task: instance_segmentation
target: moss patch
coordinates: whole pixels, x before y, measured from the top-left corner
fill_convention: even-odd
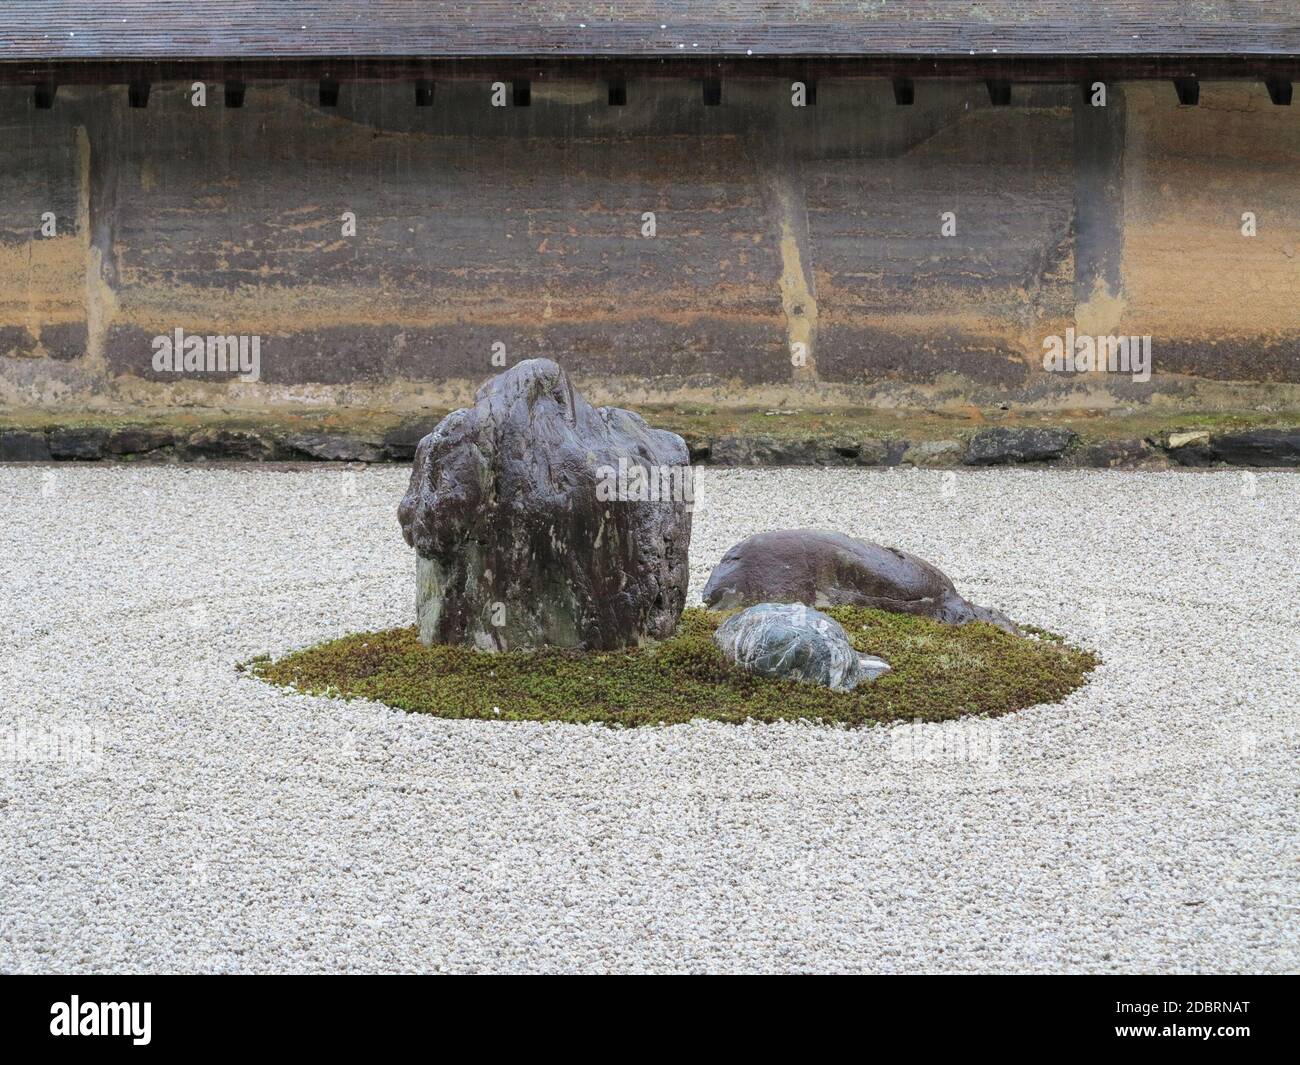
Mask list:
[[[1084,442],[1155,437],[1167,432],[1203,429],[1219,432],[1264,428],[1287,428],[1300,424],[1300,410],[1282,406],[1274,410],[1166,410],[1154,407],[1123,414],[1112,411],[1028,410],[1007,411],[969,407],[952,410],[830,408],[774,411],[762,408],[647,405],[627,405],[656,427],[675,431],[694,444],[727,437],[767,437],[780,441],[822,440],[829,443],[862,438],[919,441],[963,438],[980,429],[997,426],[1059,427],[1075,430]],[[170,429],[183,435],[202,429],[257,432],[275,435],[316,432],[378,439],[410,420],[433,426],[450,409],[435,407],[404,413],[348,407],[232,411],[188,408],[121,412],[0,409],[0,429],[36,431],[94,428],[115,429],[134,428]]]
[[[696,608],[686,610],[676,636],[651,647],[603,653],[552,650],[487,654],[460,647],[421,645],[414,627],[351,635],[272,660],[264,656],[242,666],[263,680],[307,693],[376,700],[400,709],[450,718],[599,722],[628,726],[680,723],[699,718],[730,722],[800,719],[853,726],[903,719],[937,721],[973,714],[998,715],[1041,703],[1057,702],[1081,685],[1099,659],[1044,632],[1033,638],[1012,636],[988,625],[947,626],[927,619],[861,608],[841,607],[825,610],[842,624],[859,651],[884,657],[894,671],[847,694],[813,685],[753,676],[730,665],[712,641],[713,630],[728,615]]]

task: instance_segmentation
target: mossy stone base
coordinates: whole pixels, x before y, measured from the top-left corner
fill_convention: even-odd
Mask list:
[[[597,653],[554,649],[486,654],[465,646],[422,645],[415,627],[353,635],[272,659],[254,659],[248,669],[266,681],[308,693],[372,699],[403,710],[449,718],[586,722],[631,726],[683,723],[699,718],[726,722],[804,720],[853,726],[901,720],[944,721],[968,715],[996,715],[1062,699],[1081,686],[1099,659],[1046,633],[1020,637],[979,622],[956,627],[920,617],[852,607],[835,607],[825,611],[844,627],[856,651],[887,659],[893,671],[844,694],[815,685],[748,674],[729,662],[712,638],[717,625],[729,615],[696,608],[686,610],[676,635],[658,644]]]

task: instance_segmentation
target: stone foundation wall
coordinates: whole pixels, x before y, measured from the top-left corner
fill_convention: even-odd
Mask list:
[[[983,83],[918,82],[913,106],[898,106],[887,81],[828,81],[817,85],[815,106],[792,108],[786,81],[725,82],[721,106],[704,106],[698,81],[629,82],[627,106],[609,106],[603,83],[532,84],[531,106],[492,108],[490,84],[439,83],[433,106],[416,108],[410,84],[343,84],[338,108],[321,107],[315,83],[250,84],[243,108],[225,107],[220,84],[207,85],[207,107],[191,106],[189,84],[154,84],[147,109],[129,108],[126,87],[60,87],[53,109],[35,110],[30,89],[0,88],[0,405],[10,410],[356,407],[405,411],[459,405],[501,364],[541,355],[559,360],[594,401],[630,404],[700,402],[725,406],[1118,408],[1155,402],[1203,410],[1300,407],[1300,112],[1272,104],[1263,84],[1211,81],[1187,108],[1166,82],[1111,84],[1106,108],[1091,107],[1077,86],[1014,86],[1012,106],[993,107]],[[1089,334],[1152,335],[1152,378],[1043,372],[1043,339],[1070,329]],[[154,370],[154,337],[184,334],[259,337],[259,380]],[[1257,236],[1242,236],[1243,213],[1255,215]],[[955,235],[940,235],[946,211],[955,217]],[[655,236],[643,236],[645,212],[654,212]]]

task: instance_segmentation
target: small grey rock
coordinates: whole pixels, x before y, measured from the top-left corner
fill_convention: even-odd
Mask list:
[[[1190,430],[1186,431],[1175,431],[1168,434],[1165,441],[1166,447],[1171,450],[1208,444],[1210,440],[1210,434],[1208,430]]]
[[[850,691],[862,682],[872,680],[891,669],[883,659],[859,654],[852,646],[842,626],[827,615],[801,604],[762,603],[751,607],[727,619],[714,634],[715,641],[727,657],[744,670],[768,676],[819,684],[841,692]]]
[[[921,467],[950,466],[959,463],[962,457],[962,446],[959,441],[946,439],[920,441],[910,446],[902,456],[903,463]]]

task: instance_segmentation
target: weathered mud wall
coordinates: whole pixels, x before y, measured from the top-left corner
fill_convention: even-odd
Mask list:
[[[439,84],[433,107],[415,107],[410,85],[343,85],[338,108],[321,107],[315,84],[250,85],[243,108],[224,107],[220,85],[208,85],[207,107],[192,107],[189,85],[154,85],[148,108],[128,108],[126,88],[61,88],[53,109],[35,110],[29,90],[0,89],[0,405],[19,407],[360,405],[399,408],[462,402],[495,365],[542,354],[561,361],[599,401],[915,405],[987,403],[1085,407],[1168,401],[1205,407],[1293,403],[1300,388],[1300,111],[1272,104],[1262,84],[1206,83],[1199,107],[1181,107],[1168,83],[1111,85],[1106,108],[1090,107],[1077,87],[1016,86],[1012,107],[992,107],[983,83],[918,82],[915,105],[898,106],[886,81],[822,82],[813,107],[792,108],[786,82],[726,83],[722,105],[704,107],[698,82],[630,82],[627,106],[609,106],[604,84],[533,85],[531,107],[492,108],[488,84]],[[1150,382],[1118,374],[1055,375],[1042,371],[1043,338],[1072,328],[1088,334],[1151,334],[1154,365]],[[260,380],[154,370],[154,337],[187,334],[260,337]],[[1242,236],[1243,212],[1254,214],[1258,235]]]

